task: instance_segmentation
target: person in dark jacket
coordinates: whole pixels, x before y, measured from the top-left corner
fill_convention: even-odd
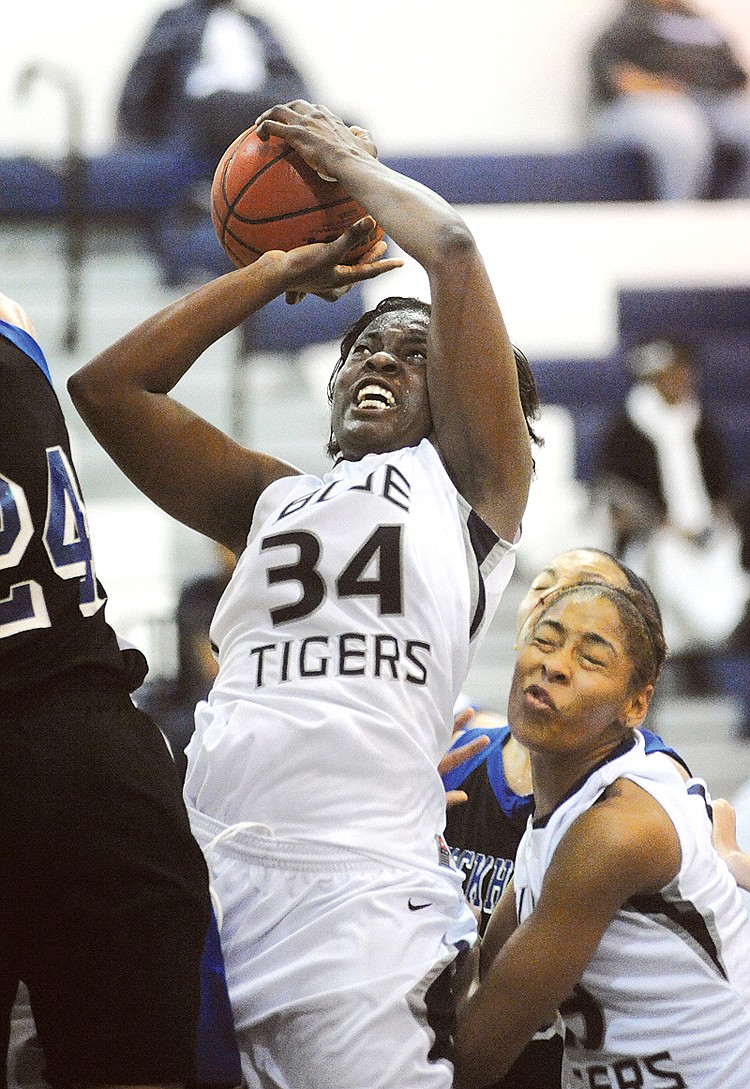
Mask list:
[[[248,12],[234,0],[190,0],[162,12],[156,19],[126,77],[118,107],[118,126],[120,142],[162,148],[174,147],[217,161],[234,138],[250,126],[258,115],[275,103],[311,96],[305,80],[279,37],[263,19]]]
[[[735,161],[726,185],[730,196],[750,197],[750,96],[746,93],[747,73],[722,29],[712,19],[682,0],[627,0],[616,17],[597,38],[590,53],[590,93],[591,125],[595,137],[605,142],[635,146],[646,154],[656,198],[678,201],[708,196],[714,183],[718,149],[731,147]]]
[[[698,362],[694,345],[671,336],[649,335],[629,350],[625,363],[633,380],[622,413],[613,419],[602,439],[599,457],[599,476],[609,500],[616,555],[650,581],[662,609],[670,647],[671,668],[681,687],[698,694],[718,689],[737,696],[743,706],[742,734],[748,733],[750,718],[750,688],[747,665],[750,646],[746,636],[750,577],[743,564],[741,531],[734,518],[731,504],[730,449],[720,422],[703,411],[698,392]]]

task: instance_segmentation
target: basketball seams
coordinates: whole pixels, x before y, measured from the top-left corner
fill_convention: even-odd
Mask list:
[[[222,177],[222,192],[228,207],[228,213],[234,214],[235,206],[260,177],[281,161],[290,157],[293,152],[292,148],[288,147],[272,159],[268,161],[253,174],[244,184],[234,198],[230,201],[227,195],[226,186],[226,180],[240,148],[241,144],[227,161]]]
[[[220,241],[223,246],[228,233],[228,222],[229,218],[236,215],[235,210],[237,203],[258,178],[277,163],[291,154],[293,149],[287,146],[255,172],[240,190],[238,194],[230,201],[228,194],[228,186],[227,181],[232,165],[241,149],[255,133],[254,125],[236,141],[236,145],[224,164],[221,176],[221,191],[226,207],[222,216],[220,215],[212,197],[212,209],[216,208],[216,214],[220,227]],[[261,256],[261,252],[243,242],[243,247],[254,253],[257,257]],[[240,241],[236,236],[230,235],[235,242]]]
[[[272,144],[264,145],[258,141],[254,126],[238,137],[227,149],[217,167],[211,189],[210,212],[218,240],[234,264],[241,267],[251,263],[270,249],[288,250],[315,242],[329,242],[341,235],[367,212],[338,183],[332,184],[319,181],[315,171],[301,159],[295,150],[282,142],[280,151]],[[356,260],[372,245],[371,241],[347,254],[347,260]]]
[[[223,246],[225,251],[235,263],[240,267],[252,262],[247,260],[248,252],[252,254],[254,260],[262,256],[262,252],[234,237],[228,232],[232,242],[237,243],[247,253],[238,252],[235,246],[231,245],[227,242],[225,233]]]
[[[348,204],[353,205],[357,204],[348,195],[337,200],[324,204],[314,205],[301,209],[291,211],[264,218],[250,218],[237,212],[236,207],[231,207],[232,215],[238,222],[250,226],[261,226],[276,222],[280,222],[329,210]]]

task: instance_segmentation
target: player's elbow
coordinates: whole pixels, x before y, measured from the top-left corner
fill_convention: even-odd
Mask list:
[[[469,263],[477,258],[478,250],[474,237],[466,224],[458,217],[445,223],[435,232],[433,240],[434,252],[436,261],[443,263],[454,269],[464,263]]]
[[[97,406],[106,403],[107,395],[106,384],[88,365],[71,374],[67,382],[67,389],[72,402],[81,416],[86,419],[96,412]]]
[[[79,370],[73,373],[67,380],[67,390],[72,402],[79,411],[86,399],[87,395],[88,383]]]

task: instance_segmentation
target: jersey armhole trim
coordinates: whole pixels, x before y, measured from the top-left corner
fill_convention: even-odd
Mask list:
[[[33,337],[27,332],[19,327],[0,319],[0,334],[26,354],[39,368],[52,387],[52,381],[46,360],[41,348]]]
[[[469,635],[470,643],[481,628],[486,612],[486,596],[485,581],[512,546],[497,535],[460,494],[456,492],[459,512],[462,525],[468,565],[470,588],[471,621]]]

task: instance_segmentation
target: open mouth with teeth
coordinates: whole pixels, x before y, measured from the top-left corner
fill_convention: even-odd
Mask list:
[[[356,398],[356,408],[369,409],[381,410],[395,406],[396,402],[394,395],[389,389],[378,384],[369,384],[362,387],[358,392]]]

